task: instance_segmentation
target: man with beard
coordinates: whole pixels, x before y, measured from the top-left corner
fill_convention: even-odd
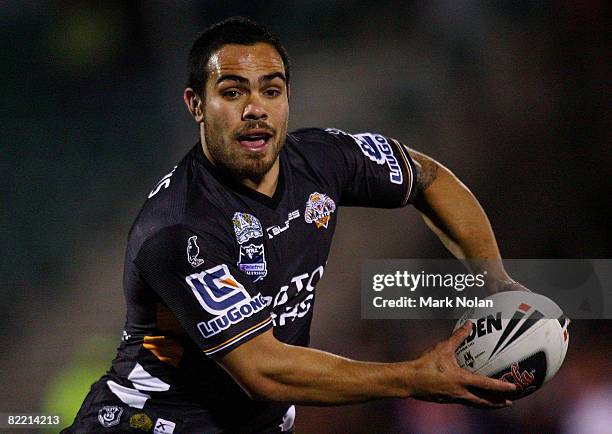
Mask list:
[[[183,100],[199,127],[200,142],[153,188],[130,232],[125,263],[124,284],[128,310],[123,340],[110,371],[92,387],[69,432],[213,432],[292,432],[296,405],[340,405],[390,397],[461,403],[488,408],[506,407],[515,385],[462,371],[455,362],[454,351],[472,330],[469,323],[415,360],[398,363],[362,362],[307,348],[316,285],[323,273],[336,224],[337,206],[401,207],[412,203],[452,252],[460,258],[500,258],[489,222],[475,198],[452,173],[432,159],[380,134],[349,134],[333,129],[306,129],[287,134],[290,66],[285,49],[267,30],[244,18],[230,18],[207,29],[195,42],[189,56],[189,80]],[[498,269],[487,269],[491,291],[521,287],[507,276],[500,263]]]

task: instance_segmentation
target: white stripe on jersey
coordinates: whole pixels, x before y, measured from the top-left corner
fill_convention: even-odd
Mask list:
[[[170,385],[166,383],[158,378],[153,376],[146,371],[138,362],[128,376],[128,380],[132,382],[136,389],[143,391],[157,391],[161,392],[169,390]]]
[[[142,409],[144,406],[146,401],[151,398],[150,395],[145,394],[135,389],[130,388],[122,386],[111,380],[107,381],[107,385],[113,394],[114,394],[124,403],[132,407]]]

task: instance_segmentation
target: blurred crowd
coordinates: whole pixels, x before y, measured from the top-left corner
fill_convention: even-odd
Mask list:
[[[302,2],[107,1],[0,1],[2,159],[1,263],[0,324],[2,335],[0,411],[73,411],[65,402],[80,402],[88,384],[108,369],[121,332],[124,313],[121,284],[123,250],[129,226],[151,187],[197,141],[197,130],[181,103],[187,53],[196,34],[208,25],[230,15],[245,15],[271,27],[286,45],[293,63],[290,127],[335,127],[354,132],[375,131],[392,136],[446,164],[472,189],[490,216],[503,256],[510,258],[612,258],[612,239],[606,205],[612,195],[610,131],[610,84],[609,3],[602,1],[475,2],[467,0]],[[495,431],[585,433],[610,432],[612,321],[574,321],[567,360],[556,378],[546,388],[505,410],[490,413],[458,406],[442,406],[414,401],[388,401],[338,408],[298,408],[298,432],[311,433],[355,432],[486,433]],[[363,360],[391,361],[412,358],[450,333],[453,325],[446,322],[360,320],[359,268],[365,258],[450,257],[412,210],[343,209],[326,274],[319,286],[312,335],[312,346]]]

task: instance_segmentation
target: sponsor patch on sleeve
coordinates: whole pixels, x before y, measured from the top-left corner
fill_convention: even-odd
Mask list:
[[[211,319],[197,323],[198,330],[206,338],[210,338],[258,313],[266,308],[266,303],[260,293],[252,297],[240,282],[232,276],[225,263],[204,271],[187,276],[186,280],[197,300],[204,310],[213,315]],[[270,317],[250,328],[239,333],[221,344],[205,349],[205,354],[212,354],[221,350],[268,325],[273,320]]]
[[[392,146],[386,138],[379,134],[368,133],[356,134],[348,134],[340,130],[334,129],[326,129],[326,131],[332,134],[342,134],[351,137],[366,157],[373,162],[380,165],[386,164],[389,170],[389,181],[394,184],[402,184],[404,179],[401,167],[396,156],[394,155]]]

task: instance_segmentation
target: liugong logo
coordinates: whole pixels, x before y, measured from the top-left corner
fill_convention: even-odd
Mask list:
[[[226,265],[222,264],[205,271],[187,276],[186,280],[199,303],[205,310],[216,316],[210,320],[198,323],[198,328],[204,337],[208,338],[217,334],[226,329],[231,325],[239,322],[262,310],[266,305],[260,293],[252,298],[244,287],[231,275]]]

